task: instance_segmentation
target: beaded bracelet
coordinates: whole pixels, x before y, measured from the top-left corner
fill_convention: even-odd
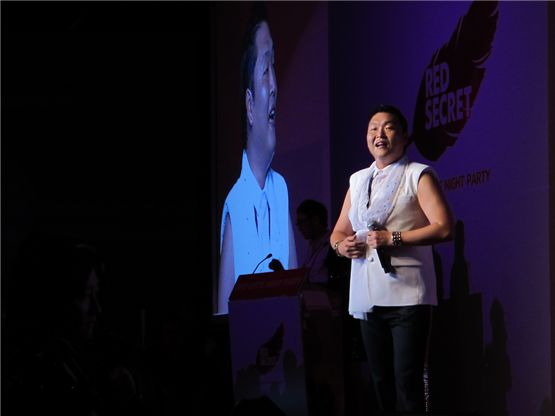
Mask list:
[[[401,231],[393,231],[392,234],[392,242],[393,246],[397,247],[402,245]]]

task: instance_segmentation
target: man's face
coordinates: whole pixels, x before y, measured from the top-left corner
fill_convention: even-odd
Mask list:
[[[301,212],[297,212],[297,217],[296,224],[300,233],[302,234],[304,239],[310,239],[312,235],[312,230],[310,218],[305,215],[305,214]]]
[[[379,167],[386,166],[399,158],[403,155],[405,145],[407,142],[407,137],[406,133],[402,131],[401,125],[394,115],[386,112],[379,112],[374,115],[369,122],[367,134],[367,145],[370,152],[376,161]]]
[[[269,28],[266,22],[262,22],[257,32],[255,41],[257,53],[257,57],[254,69],[253,78],[253,84],[254,90],[252,106],[252,113],[250,121],[252,126],[251,135],[251,140],[256,141],[256,146],[263,148],[273,153],[276,141],[275,126],[277,91],[277,84],[274,67],[274,54],[273,43]]]

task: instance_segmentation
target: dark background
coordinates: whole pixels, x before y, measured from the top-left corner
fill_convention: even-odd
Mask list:
[[[76,238],[90,242],[98,247],[106,262],[106,278],[101,283],[104,311],[121,334],[132,344],[149,343],[160,317],[172,313],[180,316],[186,329],[186,341],[192,353],[202,355],[210,329],[212,269],[210,239],[211,136],[210,121],[210,3],[180,2],[1,2],[2,117],[2,322],[3,342],[11,324],[9,305],[24,302],[12,278],[14,263],[23,245],[38,235],[54,238]],[[141,317],[146,317],[145,331],[141,331]]]

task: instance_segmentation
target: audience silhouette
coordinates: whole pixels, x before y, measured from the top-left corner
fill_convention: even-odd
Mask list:
[[[5,355],[10,359],[6,380],[3,384],[5,402],[3,408],[10,415],[25,415],[41,413],[76,416],[143,415],[142,407],[133,372],[124,366],[116,340],[102,332],[102,309],[100,299],[100,284],[104,276],[104,262],[94,246],[69,239],[35,234],[23,245],[16,260],[12,280],[12,302],[8,302],[6,313],[9,341]]]

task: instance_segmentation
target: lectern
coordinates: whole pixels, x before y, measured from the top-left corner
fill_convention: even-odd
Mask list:
[[[324,287],[307,284],[307,269],[295,269],[239,276],[229,299],[229,323],[234,397],[235,401],[263,396],[269,397],[289,416],[344,415],[343,367],[341,315],[338,298]]]

